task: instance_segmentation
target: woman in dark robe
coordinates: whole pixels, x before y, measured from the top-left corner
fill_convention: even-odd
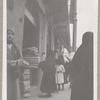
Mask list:
[[[76,52],[72,61],[71,70],[71,76],[73,80],[72,89],[71,96],[71,100],[93,100],[93,33],[91,32],[86,32],[83,36],[82,44],[81,45]]]
[[[55,65],[55,55],[53,51],[50,51],[50,52],[47,56],[46,60],[42,62],[39,64],[39,68],[41,68],[43,72],[43,76],[41,85],[40,90],[41,91],[44,93],[46,93],[48,94],[44,96],[47,97],[51,97],[51,93],[55,91],[56,89],[55,76],[55,70],[56,72]],[[43,97],[42,95],[41,97]]]

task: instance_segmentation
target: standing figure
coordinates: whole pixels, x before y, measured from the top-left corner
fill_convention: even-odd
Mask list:
[[[69,62],[66,61],[64,67],[65,65],[65,67],[64,80],[64,81],[66,85],[69,81],[69,76],[70,78],[69,71]]]
[[[55,76],[55,69],[56,71],[55,66],[55,56],[54,51],[50,51],[49,54],[47,54],[46,60],[42,62],[41,61],[38,67],[42,69],[43,73],[42,83],[41,84],[40,91],[44,92],[42,93],[47,93],[47,95],[43,95],[40,97],[51,97],[51,93],[55,91],[56,89]]]
[[[56,69],[56,74],[55,75],[56,79],[57,89],[58,91],[63,90],[64,90],[64,75],[65,69],[63,65],[61,64],[60,60],[57,60],[56,63],[56,67],[55,65]],[[62,87],[62,88],[61,89],[61,87]]]
[[[73,82],[72,87],[71,100],[93,100],[93,33],[91,32],[86,32],[83,36],[82,44],[81,45],[76,52],[73,59],[71,65],[72,63],[71,68],[71,75]]]
[[[18,100],[19,98],[18,97],[19,95],[20,98],[20,94],[18,95],[19,89],[19,83],[18,82],[19,76],[18,72],[19,74],[19,68],[23,62],[22,58],[21,60],[22,56],[21,58],[21,53],[20,53],[18,48],[14,42],[13,43],[13,38],[14,32],[12,30],[8,29],[7,32],[7,100]]]

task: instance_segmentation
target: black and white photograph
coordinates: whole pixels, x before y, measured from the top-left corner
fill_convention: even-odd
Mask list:
[[[3,95],[2,100],[97,100],[97,47],[97,43],[98,9],[98,0],[4,0],[5,10],[4,15],[5,13],[5,21],[3,29],[4,31],[3,35],[4,37],[4,41],[3,45],[4,49],[3,54],[4,58],[3,59],[3,83],[4,81],[3,88]]]

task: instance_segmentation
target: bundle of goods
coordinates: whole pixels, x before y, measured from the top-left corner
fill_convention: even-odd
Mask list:
[[[30,69],[28,67],[22,66],[20,70],[20,87],[21,97],[23,98],[30,97]]]

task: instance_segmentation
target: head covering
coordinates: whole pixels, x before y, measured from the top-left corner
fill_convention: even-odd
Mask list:
[[[53,50],[49,50],[49,52],[47,52],[47,57],[52,56],[54,59],[55,57],[55,52]]]
[[[84,44],[85,43],[86,44],[94,42],[93,41],[93,32],[87,31],[89,32],[85,32],[82,39],[82,43]]]
[[[7,35],[11,34],[12,35],[16,34],[10,29],[7,29]]]
[[[50,50],[47,54],[46,60],[47,64],[48,65],[49,65],[53,66],[55,62],[55,52],[52,50]]]

